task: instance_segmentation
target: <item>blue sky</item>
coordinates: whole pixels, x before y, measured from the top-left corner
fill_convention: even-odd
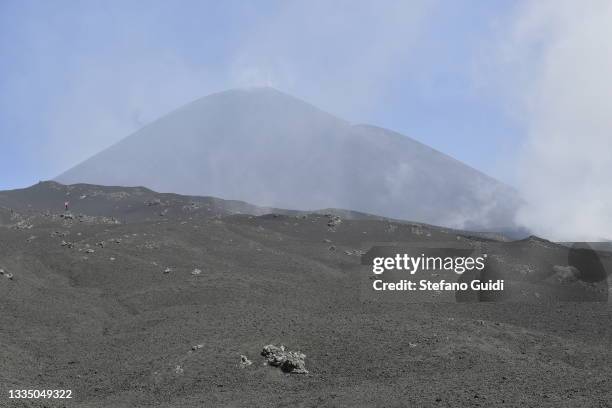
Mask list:
[[[529,204],[522,213],[524,223],[542,225],[541,234],[558,237],[596,231],[601,236],[612,236],[612,160],[609,153],[612,140],[612,41],[612,3],[606,0],[478,1],[405,0],[361,1],[336,0],[284,1],[124,1],[2,0],[0,8],[0,189],[23,187],[53,177],[173,109],[210,93],[236,87],[268,84],[353,122],[380,125],[417,139],[515,187]]]
[[[496,21],[507,13],[513,2],[484,3],[472,8],[458,2],[384,2],[377,8],[372,1],[353,8],[353,2],[315,2],[181,1],[87,1],[3,1],[0,5],[0,123],[3,157],[0,163],[0,189],[19,187],[52,177],[173,108],[214,91],[246,85],[269,84],[352,121],[380,125],[409,135],[484,171],[511,182],[511,176],[497,166],[498,158],[521,141],[520,129],[485,91],[477,89],[473,78]]]

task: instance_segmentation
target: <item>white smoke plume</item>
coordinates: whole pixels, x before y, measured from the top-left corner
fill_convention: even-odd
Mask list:
[[[501,39],[503,72],[508,75],[503,79],[514,89],[511,100],[517,108],[514,113],[524,124],[527,133],[525,142],[516,164],[518,174],[517,183],[525,202],[518,215],[517,221],[539,235],[555,240],[595,240],[612,238],[612,74],[612,3],[608,1],[546,1],[525,3],[515,16],[506,37]]]

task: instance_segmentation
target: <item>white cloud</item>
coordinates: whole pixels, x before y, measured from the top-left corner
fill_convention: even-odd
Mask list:
[[[527,138],[517,163],[518,185],[526,202],[518,216],[518,221],[539,235],[558,240],[592,240],[612,237],[612,75],[612,4],[608,1],[552,1],[526,2],[513,19],[508,32],[500,40],[502,72],[514,107],[514,112],[527,128]]]

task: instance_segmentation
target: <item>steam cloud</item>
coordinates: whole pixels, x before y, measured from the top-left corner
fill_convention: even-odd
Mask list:
[[[612,70],[612,3],[605,1],[550,1],[546,2],[528,2],[517,14],[508,37],[504,39],[503,60],[515,74],[510,81],[515,87],[514,101],[519,103],[520,108],[517,112],[526,124],[527,138],[517,163],[518,171],[518,184],[525,202],[518,215],[518,221],[539,235],[555,240],[598,240],[612,237],[612,78],[610,74]]]

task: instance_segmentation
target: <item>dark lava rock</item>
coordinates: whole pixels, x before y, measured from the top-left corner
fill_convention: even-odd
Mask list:
[[[287,351],[284,345],[277,346],[275,345],[267,345],[263,347],[261,354],[267,359],[268,364],[276,367],[280,367],[282,371],[289,373],[302,374],[308,373],[308,371],[305,367],[305,362],[304,362],[306,355],[300,352]]]

